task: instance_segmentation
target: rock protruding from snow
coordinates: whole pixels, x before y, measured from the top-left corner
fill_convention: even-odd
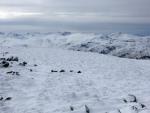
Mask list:
[[[130,94],[125,98],[122,100],[126,103],[131,102],[137,102],[137,99],[135,95]]]
[[[4,60],[1,62],[0,63],[0,67],[4,67],[5,68],[9,67],[10,64],[8,64],[10,63]]]
[[[105,113],[147,113],[146,110],[146,106],[145,105],[140,103],[137,101],[137,97],[134,95],[129,94],[128,96],[123,99],[125,103],[125,105],[123,105],[124,107],[119,108],[115,110],[108,112]]]

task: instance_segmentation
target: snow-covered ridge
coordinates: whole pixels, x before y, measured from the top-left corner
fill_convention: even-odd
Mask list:
[[[113,55],[114,51],[124,48],[138,48],[134,50],[142,49],[146,48],[148,52],[149,37],[142,37],[119,33],[107,35],[88,33],[72,33],[66,32],[64,33],[30,33],[24,34],[4,33],[0,33],[0,99],[0,113],[150,113],[150,75],[149,77],[150,69],[150,60],[141,60],[123,59],[111,56],[92,53],[93,52],[98,52],[100,51],[82,52],[77,51],[90,51],[90,48],[96,48],[97,51],[106,46],[110,52],[102,54],[108,54]],[[74,50],[76,51],[65,50],[61,48]],[[109,48],[113,44],[113,49]],[[104,50],[102,51],[106,52],[108,51]]]
[[[111,55],[125,58],[142,59],[150,59],[150,36],[139,36],[127,34],[119,33],[115,33],[106,35],[93,33],[77,33],[63,32],[60,32],[56,33],[0,33],[0,45],[3,46],[10,46],[8,47],[15,46],[23,46],[28,47],[26,46],[33,47],[59,47],[67,49],[79,51],[94,52],[102,54],[107,54]]]
[[[0,64],[0,113],[150,113],[150,81],[149,83],[150,77],[149,75],[150,71],[150,61],[140,60],[122,59],[115,57],[84,52],[71,51],[55,48],[45,48],[15,47],[2,47],[0,50],[0,59],[1,57]],[[9,66],[5,65],[9,62]],[[63,69],[65,71],[60,71]],[[79,73],[78,71],[82,71]]]

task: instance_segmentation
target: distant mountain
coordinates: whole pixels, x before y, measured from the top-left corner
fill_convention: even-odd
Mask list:
[[[0,42],[1,46],[10,46],[8,47],[15,46],[21,46],[28,47],[26,46],[35,47],[59,47],[71,50],[80,51],[90,52],[94,52],[102,54],[106,54],[125,58],[142,59],[150,59],[150,36],[144,36],[134,35],[119,33],[114,33],[106,35],[102,34],[94,33],[78,33],[64,32],[50,33],[52,32],[46,33],[5,33],[1,32],[0,35]]]

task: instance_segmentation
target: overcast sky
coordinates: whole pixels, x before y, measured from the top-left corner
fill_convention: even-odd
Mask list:
[[[144,26],[150,25],[150,0],[0,0],[0,30],[26,30],[45,31],[43,30],[52,31],[63,31],[67,30],[74,31],[93,31],[106,30],[115,29],[119,26],[125,27],[128,25],[133,28],[137,28],[137,24],[142,26],[141,30]],[[111,26],[113,25],[114,27]]]

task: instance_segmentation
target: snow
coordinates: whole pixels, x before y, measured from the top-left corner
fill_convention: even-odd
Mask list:
[[[7,68],[0,67],[0,97],[4,97],[4,99],[0,101],[0,113],[68,113],[86,113],[85,108],[85,104],[90,109],[90,113],[150,113],[150,75],[149,77],[150,69],[150,61],[146,60],[124,59],[113,56],[89,52],[73,51],[67,50],[63,48],[59,48],[59,43],[64,44],[70,42],[74,44],[84,42],[88,39],[93,39],[90,35],[86,34],[81,34],[85,37],[87,36],[87,39],[83,38],[81,42],[79,38],[71,40],[71,36],[75,38],[75,34],[71,34],[64,36],[60,37],[60,40],[58,39],[59,33],[55,34],[43,35],[40,39],[41,33],[38,38],[33,37],[18,38],[7,37],[4,39],[2,38],[0,39],[2,44],[0,48],[0,58],[7,58],[11,56],[15,56],[19,57],[19,62],[14,62]],[[9,71],[15,71],[21,73],[18,75],[5,74]],[[21,66],[17,64],[24,61],[28,62],[27,66]],[[135,95],[137,99],[137,102],[130,102],[134,99],[129,95]],[[8,97],[12,97],[12,100],[3,100]],[[59,71],[63,69],[66,71],[61,74]],[[71,105],[74,109],[72,112],[70,109]],[[145,107],[141,108],[141,104],[145,105]],[[57,72],[51,72],[51,70],[56,70]],[[126,98],[127,102],[122,101]],[[55,39],[55,44],[52,41]],[[31,73],[30,69],[34,70]],[[48,42],[47,43],[47,39],[51,41]],[[3,52],[5,52],[10,52],[7,54]],[[83,73],[76,73],[80,71]],[[78,36],[82,37],[79,33]],[[35,63],[38,66],[34,66]],[[74,72],[70,72],[71,69]],[[94,34],[90,34],[93,36]],[[57,46],[55,45],[57,42]]]
[[[102,34],[90,33],[73,33],[67,32],[61,33],[56,33],[8,33],[1,33],[0,36],[0,42],[1,46],[13,46],[18,47],[16,46],[40,47],[52,47],[57,48],[55,47],[73,50],[77,51],[92,52],[103,54],[107,54],[112,56],[116,56],[125,58],[140,59],[150,59],[150,36],[140,36],[127,34],[119,33],[114,33],[106,35]]]

